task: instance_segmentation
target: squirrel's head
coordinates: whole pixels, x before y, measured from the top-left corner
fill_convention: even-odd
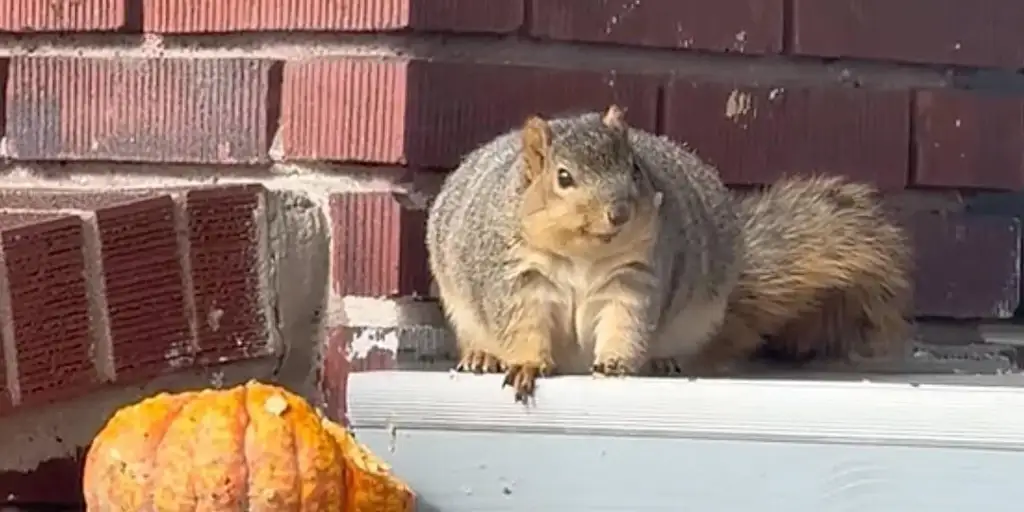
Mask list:
[[[529,117],[522,130],[522,164],[523,210],[521,214],[524,235],[529,243],[568,256],[583,254],[594,255],[626,249],[651,235],[661,197],[654,189],[642,162],[634,153],[629,138],[629,129],[621,109],[613,105],[602,115],[586,115],[568,121],[553,129],[552,124],[538,116]]]

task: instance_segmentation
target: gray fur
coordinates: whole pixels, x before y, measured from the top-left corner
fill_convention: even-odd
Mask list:
[[[661,288],[657,297],[651,297],[651,327],[662,326],[673,316],[682,314],[691,303],[705,303],[726,297],[735,285],[741,263],[740,226],[733,199],[714,169],[670,140],[630,127],[629,146],[624,152],[631,153],[664,199],[660,211],[660,230],[651,269]],[[430,209],[427,230],[427,244],[432,271],[457,285],[460,297],[471,297],[479,315],[494,333],[504,332],[508,315],[507,300],[516,285],[503,277],[514,263],[510,258],[511,249],[522,242],[518,214],[522,201],[520,178],[523,164],[521,130],[517,129],[499,136],[467,155],[459,167],[449,175]],[[565,151],[588,172],[580,180],[609,198],[617,194],[635,193],[622,173],[607,172],[602,163],[610,158],[600,132],[601,114],[592,113],[550,120],[554,151]]]

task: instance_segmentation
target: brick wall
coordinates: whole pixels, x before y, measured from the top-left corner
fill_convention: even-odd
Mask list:
[[[687,143],[737,187],[767,183],[787,172],[828,171],[874,182],[890,194],[894,206],[907,213],[918,249],[917,312],[922,317],[971,322],[1010,318],[1020,302],[1020,224],[1024,200],[1012,192],[1024,187],[1024,57],[1024,4],[1007,0],[716,0],[85,0],[49,2],[16,0],[0,13],[0,149],[6,181],[0,194],[0,317],[3,321],[0,415],[61,405],[109,388],[218,365],[298,354],[297,372],[320,351],[325,369],[315,375],[330,413],[343,411],[346,371],[393,367],[404,359],[444,358],[447,338],[431,293],[423,246],[424,204],[463,152],[522,121],[525,115],[624,105],[633,124]],[[289,330],[288,324],[325,326],[322,348],[298,346],[296,339],[320,337]],[[0,472],[0,497],[18,490],[28,468],[19,466],[6,481]]]

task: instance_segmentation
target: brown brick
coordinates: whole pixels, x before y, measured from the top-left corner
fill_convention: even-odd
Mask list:
[[[95,212],[96,222],[101,245],[106,297],[115,368],[119,382],[138,382],[190,363],[192,333],[185,307],[185,290],[174,219],[174,202],[170,196],[164,195],[96,208]]]
[[[1014,190],[1024,187],[1024,154],[1021,149],[1024,145],[1024,97],[986,96],[978,92],[946,90],[924,90],[917,92],[914,104],[914,131],[915,161],[914,184],[930,186],[1001,189]]]
[[[1009,217],[957,214],[920,213],[910,217],[908,225],[913,236],[917,256],[916,281],[916,311],[919,316],[963,318],[1010,318],[1020,302],[1020,225],[1017,219]]]
[[[0,59],[0,92],[7,90],[8,73],[9,63],[9,59]],[[6,103],[6,94],[0,94],[0,138],[4,135],[3,131],[6,126],[6,112],[7,108]]]
[[[428,167],[450,167],[456,165],[463,154],[483,142],[520,124],[531,113],[551,114],[582,109],[602,109],[613,101],[627,108],[629,120],[634,126],[654,130],[656,122],[659,79],[611,72],[577,71],[521,66],[465,63],[388,61],[338,58],[289,63],[285,69],[282,112],[282,129],[285,153],[291,158],[306,159],[353,160],[383,163],[403,163]]]
[[[200,351],[199,362],[203,364],[223,363],[266,355],[273,349],[268,344],[267,291],[261,277],[267,264],[263,239],[266,233],[265,189],[258,184],[192,189],[185,196],[191,271]]]
[[[886,190],[905,187],[908,178],[909,128],[909,93],[901,91],[874,91],[837,87],[805,88],[771,88],[676,80],[667,88],[665,104],[665,134],[676,140],[685,142],[704,159],[719,167],[725,180],[734,184],[754,184],[771,182],[786,173],[830,172],[873,182]]]
[[[0,32],[74,32],[97,31],[114,31],[129,28],[129,0],[83,0],[63,1],[8,0],[8,6],[0,10]]]
[[[143,22],[146,32],[183,33],[254,31],[389,31],[407,29],[434,31],[482,32],[513,32],[521,26],[523,19],[524,2],[503,0],[237,0],[143,0]]]
[[[274,61],[249,59],[127,58],[96,59],[68,57],[17,57],[12,59],[7,96],[8,104],[7,133],[9,150],[15,159],[48,160],[100,160],[181,163],[255,163],[267,161],[269,145],[276,122],[278,69]]]
[[[429,294],[430,278],[424,242],[426,211],[410,207],[401,196],[386,193],[342,193],[331,195],[330,208],[332,224],[332,279],[334,292],[343,296],[375,296],[387,297]]]
[[[530,35],[550,39],[623,44],[643,46],[755,54],[776,53],[782,50],[784,0],[719,0],[712,2],[701,0],[627,0],[596,2],[592,0],[527,0],[532,2],[530,25]]]
[[[143,381],[189,362],[191,332],[185,307],[184,283],[174,218],[174,202],[170,195],[149,191],[86,191],[0,188],[0,206],[11,209],[44,211],[58,209],[75,211],[93,218],[99,247],[114,367],[118,381],[123,383]]]
[[[794,53],[830,57],[847,57],[925,63],[1018,68],[1024,65],[1024,33],[1019,29],[1024,23],[1024,3],[1009,1],[966,2],[959,0],[793,0],[792,39],[790,47]]]
[[[57,215],[0,214],[0,243],[10,309],[9,321],[16,351],[20,404],[36,405],[70,397],[88,391],[100,382],[91,357],[92,340],[85,264],[83,223],[78,217]]]

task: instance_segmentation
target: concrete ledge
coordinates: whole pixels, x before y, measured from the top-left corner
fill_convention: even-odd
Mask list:
[[[795,512],[841,510],[1017,511],[1024,492],[1015,480],[1024,469],[1024,392],[1022,375],[846,376],[846,381],[794,380],[595,379],[590,377],[558,377],[541,382],[535,408],[513,404],[511,390],[500,390],[500,376],[454,376],[440,372],[380,371],[351,374],[349,386],[349,416],[358,438],[386,460],[420,494],[419,510],[453,512],[545,510],[785,510]]]
[[[755,380],[729,380],[562,377],[546,379],[539,384],[536,404],[528,408],[513,402],[510,389],[501,389],[500,375],[479,376],[436,372],[379,371],[351,374],[348,386],[349,419],[355,428],[393,428],[401,430],[439,430],[677,438],[693,438],[911,446],[935,446],[1024,451],[1024,388],[1024,376],[940,376],[939,384],[929,383],[927,375],[901,379],[889,377],[887,382],[872,381],[873,376],[848,376],[848,381],[759,379]]]

